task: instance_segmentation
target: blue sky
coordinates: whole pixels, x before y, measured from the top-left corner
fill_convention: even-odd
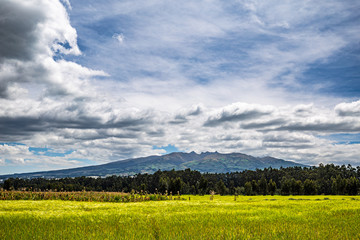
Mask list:
[[[318,93],[347,97],[351,94],[355,99],[359,97],[359,46],[357,32],[359,16],[353,4],[336,2],[313,5],[290,3],[280,4],[251,1],[222,3],[214,1],[189,1],[180,6],[158,2],[146,4],[140,1],[131,2],[111,1],[105,4],[94,1],[88,4],[87,11],[84,11],[83,3],[74,1],[72,5],[74,9],[69,13],[73,16],[72,24],[78,31],[80,48],[85,50],[86,54],[78,62],[94,68],[104,69],[118,80],[126,81],[136,76],[143,77],[167,78],[176,74],[175,70],[180,70],[182,75],[197,84],[205,84],[220,79],[224,82],[229,75],[248,77],[261,74],[253,69],[260,65],[271,68],[273,61],[282,63],[277,70],[268,85],[282,86],[288,89],[294,89],[292,82],[287,83],[287,78],[295,78],[300,88]],[[153,57],[158,67],[145,70],[147,63],[143,63]],[[176,65],[179,69],[166,69],[167,64],[158,60],[168,60]],[[292,15],[299,7],[304,8],[303,13]],[[113,35],[121,35],[121,41],[117,42]],[[94,45],[103,47],[91,50]],[[313,88],[314,80],[319,87]],[[334,12],[334,7],[338,8],[339,12]],[[129,64],[134,68],[129,72]],[[277,14],[274,9],[284,14]],[[106,58],[110,55],[111,59]]]
[[[117,0],[95,1],[65,0],[37,1],[5,0],[0,3],[0,13],[4,20],[0,22],[0,135],[0,174],[76,167],[175,151],[196,151],[241,152],[257,156],[268,155],[307,164],[331,163],[359,165],[360,143],[360,43],[360,4],[356,1],[258,1],[254,0],[226,1],[211,0],[172,2],[153,0],[122,1]]]

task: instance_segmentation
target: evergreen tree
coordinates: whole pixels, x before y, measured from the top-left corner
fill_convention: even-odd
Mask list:
[[[275,193],[277,186],[276,188],[276,184],[271,178],[268,185],[268,189],[269,193],[273,196]]]
[[[360,183],[358,179],[353,176],[347,180],[347,183],[346,188],[347,194],[352,195],[357,195],[359,191],[360,185]]]
[[[286,178],[287,177],[283,177],[283,179],[281,181],[281,194],[284,195],[289,195],[291,192],[291,180]]]
[[[248,196],[253,194],[252,186],[251,182],[246,182],[244,186],[245,195],[249,195]]]
[[[347,187],[347,183],[346,179],[344,179],[339,175],[337,175],[336,178],[332,178],[332,193],[336,195],[341,195],[345,194],[346,189]]]
[[[257,195],[255,194],[259,194],[259,186],[256,180],[252,180],[251,182],[252,188],[252,194]]]
[[[205,176],[201,176],[199,184],[199,192],[202,196],[203,195],[207,193],[208,184],[208,180],[203,177]]]
[[[304,182],[304,194],[307,195],[313,195],[317,194],[317,187],[315,181],[308,179],[307,178]]]
[[[263,195],[267,195],[268,193],[268,185],[266,179],[265,180],[264,174],[258,182],[259,192],[260,193]]]
[[[226,194],[228,190],[225,185],[223,181],[221,180],[217,182],[216,186],[216,190],[220,195],[224,195]]]

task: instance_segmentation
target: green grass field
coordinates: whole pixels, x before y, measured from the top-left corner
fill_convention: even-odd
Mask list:
[[[178,201],[158,201],[121,203],[81,202],[54,200],[33,201],[29,200],[0,201],[0,239],[127,239],[360,239],[360,197],[344,196],[238,196],[235,202],[233,196],[215,196],[214,200],[210,201],[208,196],[189,196],[182,196],[188,200]]]

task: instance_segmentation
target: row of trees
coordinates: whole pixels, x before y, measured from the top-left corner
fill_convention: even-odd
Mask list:
[[[357,195],[360,190],[360,167],[355,168],[350,165],[346,166],[339,166],[331,164],[325,165],[320,164],[318,167],[311,167],[307,168],[297,167],[293,167],[276,169],[268,168],[261,170],[226,173],[202,173],[188,169],[179,171],[158,171],[153,174],[139,174],[132,176],[112,176],[104,178],[79,177],[73,178],[51,179],[38,178],[32,179],[8,179],[3,183],[1,187],[7,190],[64,191],[96,191],[129,192],[132,190],[141,191],[145,191],[149,193],[163,193],[167,192],[187,194],[207,194],[212,190],[222,195],[230,194],[259,195],[275,194],[288,195],[298,195],[302,194],[309,195],[316,194]]]
[[[268,183],[264,177],[258,181],[253,180],[253,181],[245,183],[244,188],[240,188],[235,194],[256,195],[260,194],[265,195],[271,194],[272,195],[276,194],[287,195],[306,195],[325,194],[319,190],[322,188],[318,183],[319,182],[313,180],[307,179],[303,182],[294,178],[288,179],[290,178],[283,177],[279,187],[276,184],[271,178]],[[348,179],[343,179],[338,174],[336,178],[331,178],[329,182],[331,182],[331,192],[328,194],[339,195],[357,195],[359,191],[360,186],[360,182],[357,178],[353,176]]]

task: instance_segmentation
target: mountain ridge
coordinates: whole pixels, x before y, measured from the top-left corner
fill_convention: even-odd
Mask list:
[[[57,170],[26,173],[20,173],[0,175],[0,179],[15,178],[37,178],[35,177],[52,178],[77,177],[82,176],[98,176],[103,177],[111,175],[134,175],[140,173],[152,173],[158,170],[182,170],[188,168],[202,172],[216,173],[237,172],[247,170],[252,170],[273,167],[271,168],[290,167],[296,166],[303,167],[309,166],[268,156],[264,157],[255,157],[241,153],[231,153],[205,152],[198,154],[194,152],[187,153],[181,152],[174,152],[164,155],[154,155],[146,157],[133,158],[97,165]]]

